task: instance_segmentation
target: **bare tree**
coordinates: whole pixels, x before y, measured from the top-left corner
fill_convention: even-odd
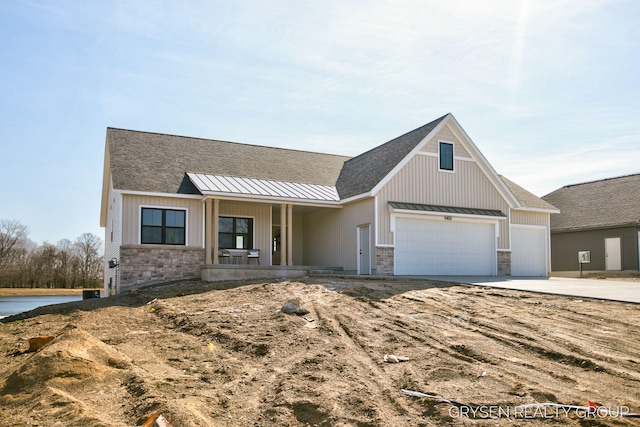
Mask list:
[[[90,287],[99,286],[102,276],[102,239],[90,233],[83,234],[73,242],[67,239],[62,239],[55,245],[45,242],[40,246],[27,238],[28,228],[17,221],[0,220],[0,286],[7,287],[30,287],[61,288]]]
[[[27,239],[28,232],[28,228],[16,220],[0,220],[0,273],[4,272],[7,268],[13,264],[18,254],[16,252]]]
[[[81,284],[83,287],[92,286],[96,286],[102,270],[102,258],[99,254],[102,248],[102,242],[99,237],[91,233],[85,233],[76,239],[75,245],[78,251],[81,262],[81,269],[80,274]]]
[[[74,245],[69,239],[62,239],[56,245],[57,249],[55,277],[55,286],[59,288],[75,288],[75,277],[76,275],[73,268],[74,266],[73,262],[75,257],[76,257]]]
[[[40,266],[40,275],[37,281],[37,287],[51,288],[55,287],[56,271],[56,267],[58,252],[57,248],[46,242],[37,250],[37,261]]]

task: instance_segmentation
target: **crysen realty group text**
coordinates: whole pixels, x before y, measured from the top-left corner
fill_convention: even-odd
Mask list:
[[[548,418],[554,418],[574,416],[584,419],[589,418],[622,418],[630,415],[630,408],[626,406],[621,406],[610,408],[602,406],[598,407],[583,407],[564,405],[528,405],[512,407],[503,407],[495,405],[482,405],[474,407],[468,406],[450,406],[448,413],[453,418],[521,418],[525,419]]]

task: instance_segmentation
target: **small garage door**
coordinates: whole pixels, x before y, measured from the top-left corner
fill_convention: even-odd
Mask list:
[[[547,256],[546,249],[545,228],[526,228],[513,226],[511,232],[511,244],[512,248],[511,263],[511,276],[547,276],[546,262]]]
[[[496,246],[495,227],[494,223],[472,222],[456,219],[449,221],[418,218],[397,218],[395,229],[395,274],[400,275],[496,275]]]

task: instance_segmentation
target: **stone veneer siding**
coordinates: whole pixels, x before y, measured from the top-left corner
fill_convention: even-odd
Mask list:
[[[498,269],[498,273],[497,271],[498,276],[511,276],[511,252],[499,251],[497,253]]]
[[[204,249],[197,247],[154,245],[123,245],[120,249],[120,289],[147,282],[196,277],[200,277],[200,268],[204,261]]]
[[[376,247],[376,274],[390,275],[394,275],[394,248],[390,247]]]

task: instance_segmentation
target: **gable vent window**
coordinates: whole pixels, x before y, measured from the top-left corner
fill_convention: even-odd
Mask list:
[[[451,143],[439,142],[439,166],[440,170],[450,171],[454,171],[454,159],[453,144]]]
[[[185,225],[186,211],[182,210],[163,209],[153,208],[142,208],[141,235],[141,244],[157,244],[180,245],[185,245]]]

